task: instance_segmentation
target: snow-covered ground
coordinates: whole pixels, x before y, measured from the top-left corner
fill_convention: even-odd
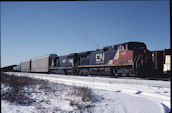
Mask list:
[[[103,98],[100,103],[97,103],[95,109],[96,112],[94,113],[164,113],[164,109],[161,105],[161,104],[155,102],[148,99],[137,96],[132,95],[124,94],[123,93],[119,91],[113,91],[115,92],[110,91],[100,90],[99,91],[95,91],[95,92],[103,97]]]
[[[28,73],[6,72],[9,74],[14,74],[18,76],[25,76],[34,78],[45,79],[51,81],[51,82],[62,83],[70,85],[84,86],[87,87],[92,88],[94,92],[97,96],[96,97],[97,101],[95,101],[95,106],[93,110],[90,112],[109,113],[167,113],[171,111],[170,102],[171,98],[170,97],[170,81],[165,81],[145,80],[127,79],[109,78],[91,77],[71,76],[52,74],[38,74]],[[16,105],[11,105],[5,101],[1,101],[2,113],[10,112],[8,112],[8,106],[11,110],[18,111],[15,109],[26,109],[24,108],[16,107]],[[31,105],[30,108],[28,106],[27,109],[32,109]]]
[[[97,97],[96,96],[95,107],[89,112],[96,113],[164,113],[164,109],[162,105],[161,107],[161,104],[153,102],[153,101],[144,98],[138,97],[140,96],[135,96],[124,94],[119,91],[111,92],[113,91],[98,90],[94,90],[94,93],[96,93]],[[21,106],[13,104],[11,104],[5,101],[2,101],[2,113],[35,113],[40,112],[35,108],[34,104],[33,106]],[[66,111],[71,111],[72,109],[67,102],[69,101],[60,101],[63,103],[57,103],[61,105],[57,105],[62,107],[59,108],[62,109]],[[53,109],[55,105],[53,106],[51,103],[51,107],[46,107],[49,108],[49,111],[53,111],[50,109]],[[57,104],[56,100],[53,104]]]

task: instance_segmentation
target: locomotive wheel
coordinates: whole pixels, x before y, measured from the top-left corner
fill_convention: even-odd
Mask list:
[[[127,73],[121,73],[122,78],[123,77],[126,77],[127,75]]]
[[[116,69],[113,69],[112,71],[113,77],[116,77],[114,78],[118,77],[118,74]]]
[[[119,77],[119,74],[118,73],[114,73],[113,75],[115,78]]]
[[[67,71],[65,70],[64,69],[64,74],[67,75],[68,75]]]

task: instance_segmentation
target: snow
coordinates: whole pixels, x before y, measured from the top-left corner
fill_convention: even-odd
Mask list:
[[[34,106],[21,106],[13,104],[10,103],[3,100],[1,100],[1,113],[37,113],[33,111],[35,111],[35,110]]]
[[[96,95],[97,102],[96,100],[95,105],[95,106],[92,112],[99,113],[167,113],[171,111],[170,102],[171,98],[170,97],[170,81],[145,80],[129,79],[110,78],[92,77],[70,76],[54,74],[48,74],[24,73],[10,72],[6,72],[9,74],[14,74],[18,76],[25,76],[35,78],[48,80],[51,82],[62,83],[70,85],[84,86],[93,89],[93,90]],[[23,110],[28,112],[29,113],[34,111],[32,107],[33,106],[22,106],[22,108],[20,108],[21,106],[12,105],[4,101],[1,101],[2,111],[2,113],[8,113],[12,112],[15,113],[15,112]],[[65,109],[72,110],[66,100],[65,102],[59,103],[61,107],[65,110],[67,110]],[[9,111],[7,110],[12,109]]]
[[[102,95],[104,99],[99,103],[96,106],[96,113],[162,113],[163,111],[163,107],[162,109],[161,105],[155,103],[147,99],[139,97],[140,96],[133,96],[121,93],[120,91],[113,92],[111,91],[95,91],[100,95]]]

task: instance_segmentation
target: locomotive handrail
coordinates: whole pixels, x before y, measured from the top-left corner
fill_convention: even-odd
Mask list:
[[[135,69],[136,62],[135,64],[137,57],[137,55],[134,59],[133,64],[134,62],[133,69],[134,71]]]
[[[138,68],[138,62],[141,56],[142,55],[139,55],[135,57],[134,62],[134,70]]]

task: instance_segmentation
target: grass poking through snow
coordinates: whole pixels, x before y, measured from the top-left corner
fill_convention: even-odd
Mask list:
[[[1,100],[6,100],[6,101],[20,105],[31,106],[33,105],[38,112],[91,112],[91,111],[94,106],[94,99],[95,101],[94,95],[91,89],[84,87],[71,86],[67,85],[49,82],[44,80],[34,79],[27,77],[20,77],[12,75],[8,75],[3,73],[1,73]]]

